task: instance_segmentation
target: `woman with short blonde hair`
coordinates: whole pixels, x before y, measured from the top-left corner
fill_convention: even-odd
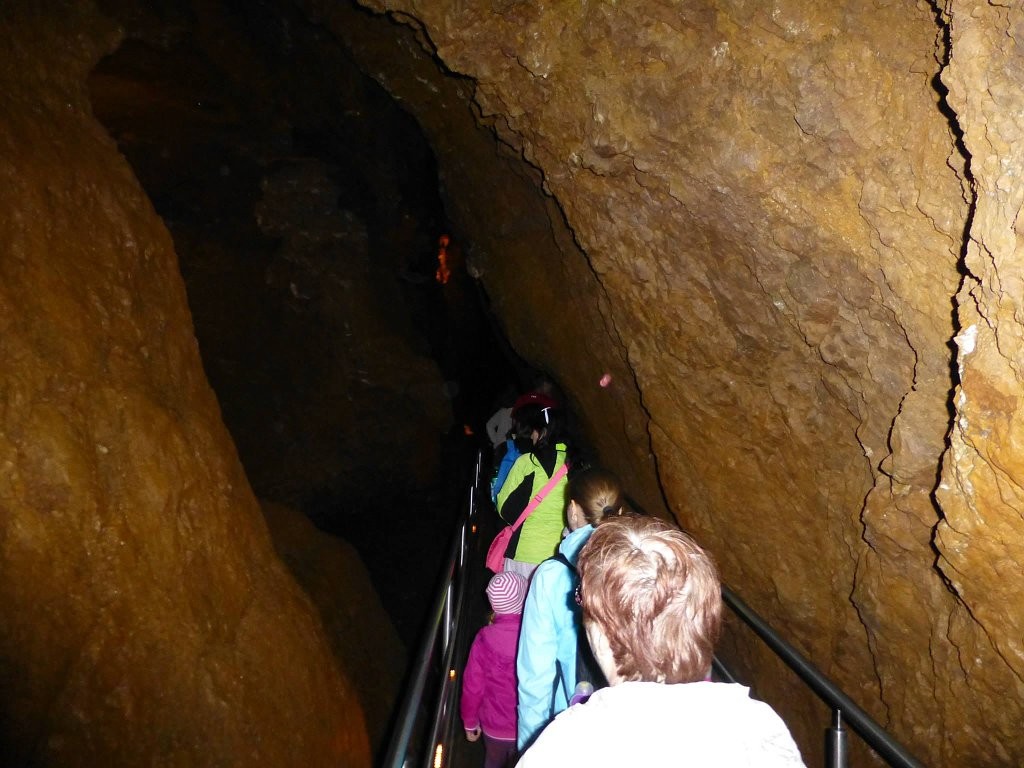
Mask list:
[[[622,680],[646,680],[664,683],[687,683],[705,679],[710,669],[715,645],[719,636],[722,606],[718,573],[712,558],[687,535],[656,518],[636,518],[608,534],[597,537],[579,564],[584,619],[601,629],[608,641],[615,663],[617,676]]]
[[[574,762],[591,768],[684,765],[688,768],[797,768],[805,766],[784,722],[767,704],[751,698],[745,686],[706,681],[721,623],[720,581],[714,561],[689,535],[656,518],[623,516],[607,520],[597,527],[578,555],[579,596],[584,626],[595,656],[610,685],[584,703],[568,708],[546,728],[518,764],[522,768],[537,768]]]

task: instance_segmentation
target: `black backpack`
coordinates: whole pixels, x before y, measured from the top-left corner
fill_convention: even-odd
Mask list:
[[[607,682],[595,658],[591,649],[581,622],[580,609],[575,603],[575,592],[579,582],[579,576],[574,566],[563,553],[559,552],[551,558],[563,563],[571,572],[572,587],[567,597],[570,606],[574,611],[578,624],[577,631],[576,678],[577,683],[584,681],[591,683],[595,691],[596,690],[607,686]]]

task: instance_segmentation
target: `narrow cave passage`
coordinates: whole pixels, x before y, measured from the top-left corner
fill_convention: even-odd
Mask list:
[[[360,72],[333,39],[286,7],[168,4],[143,15],[120,14],[127,27],[125,41],[95,69],[88,83],[94,111],[126,157],[174,239],[205,370],[257,497],[304,512],[323,530],[340,535],[357,546],[406,644],[415,638],[460,497],[459,452],[466,445],[464,424],[479,432],[500,389],[515,378],[514,357],[482,306],[483,295],[464,269],[461,240],[446,222],[432,150],[415,122],[372,80]],[[437,281],[439,237],[452,238],[447,249],[452,276],[443,286]],[[410,585],[398,563],[411,564],[428,576]]]
[[[4,257],[0,258],[3,508],[0,752],[16,765],[215,763],[369,765],[370,742],[355,698],[380,723],[379,637],[361,638],[365,604],[336,588],[352,582],[301,553],[283,556],[264,501],[282,500],[307,540],[332,546],[335,562],[363,566],[340,536],[322,535],[309,518],[358,542],[378,576],[432,550],[444,523],[443,446],[455,444],[480,355],[450,328],[486,337],[491,324],[476,312],[477,285],[456,268],[448,286],[433,282],[438,237],[447,233],[520,354],[558,377],[596,450],[648,510],[694,531],[716,555],[727,583],[930,764],[1021,764],[1020,705],[1004,695],[1021,681],[1014,564],[1024,562],[1015,469],[1022,465],[1019,294],[1019,49],[1002,4],[782,3],[429,3],[416,0],[54,0],[6,0],[0,13],[5,49],[0,77]],[[769,700],[780,703],[813,757],[821,753],[815,702],[744,642],[735,642]],[[363,568],[359,593],[371,599],[399,667],[404,653]],[[314,605],[301,566],[334,589],[336,603]],[[400,586],[418,588],[431,580],[419,571]]]

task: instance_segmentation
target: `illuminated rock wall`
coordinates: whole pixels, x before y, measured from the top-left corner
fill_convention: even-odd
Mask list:
[[[1024,762],[1021,580],[1020,385],[1024,343],[1016,220],[1022,203],[1020,11],[963,0],[943,6],[845,2],[535,3],[446,0],[360,0],[378,16],[325,0],[295,0],[418,120],[434,147],[453,232],[517,351],[564,383],[591,439],[647,511],[672,514],[714,550],[726,580],[928,765],[1015,765]],[[279,764],[369,760],[353,690],[338,671],[313,608],[276,559],[200,366],[171,244],[113,144],[90,116],[81,85],[98,58],[116,46],[117,34],[73,3],[15,16],[5,3],[0,31],[11,42],[0,75],[0,233],[1,492],[0,663],[3,739],[36,763],[143,764],[162,761]],[[810,765],[817,762],[826,714],[735,631],[725,649],[791,723]]]
[[[965,278],[957,295],[957,371],[962,382],[953,399],[955,411],[950,450],[943,456],[941,482],[936,493],[943,515],[936,528],[937,567],[959,599],[953,603],[944,635],[957,656],[950,663],[951,691],[963,697],[967,722],[960,728],[989,748],[988,764],[1021,764],[1024,754],[1019,726],[1024,690],[1024,612],[1021,608],[1021,564],[1024,560],[1024,410],[1020,399],[1024,380],[1024,323],[1021,318],[1024,287],[1019,216],[1024,196],[1020,175],[1024,162],[1024,57],[1021,53],[1024,25],[1020,10],[973,2],[952,2],[945,11],[952,43],[951,62],[941,76],[963,132],[975,205],[966,243]]]
[[[954,0],[942,16],[929,5],[842,2],[561,4],[364,0],[362,4],[408,26],[404,60],[391,64],[357,39],[366,67],[418,116],[436,146],[451,197],[475,187],[461,126],[475,119],[509,145],[508,162],[551,196],[520,206],[511,181],[478,205],[451,203],[476,249],[469,256],[515,346],[548,362],[573,393],[606,462],[630,478],[642,500],[657,510],[653,469],[637,457],[653,452],[662,491],[675,517],[715,550],[726,580],[929,765],[1008,765],[1024,761],[1022,719],[1021,505],[1020,360],[1024,359],[1016,218],[1021,205],[1019,10]],[[826,715],[796,695],[793,683],[767,665],[758,671],[759,691],[789,717],[810,762],[817,760]],[[415,40],[460,79],[426,76],[429,60],[410,40]],[[343,12],[307,2],[341,36]],[[416,89],[400,75],[404,66],[430,84]],[[742,663],[765,666],[752,651],[737,648]],[[596,387],[605,367],[615,374],[612,388]],[[964,386],[957,388],[954,337]],[[475,105],[459,109],[455,90]]]
[[[7,42],[0,67],[0,477],[0,737],[4,765],[253,765],[369,766],[368,737],[354,686],[339,670],[315,609],[279,560],[203,372],[171,240],[112,141],[93,118],[83,85],[91,67],[118,43],[118,33],[81,3],[2,5],[0,33]]]

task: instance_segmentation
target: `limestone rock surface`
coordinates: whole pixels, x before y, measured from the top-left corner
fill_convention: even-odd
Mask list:
[[[277,552],[316,606],[339,665],[358,693],[375,753],[382,746],[405,672],[406,652],[358,554],[347,541],[321,532],[301,513],[278,504],[263,502],[261,506]]]
[[[84,86],[89,69],[118,43],[118,31],[99,17],[88,3],[5,3],[0,10],[0,33],[8,43],[0,60],[0,443],[0,750],[7,765],[370,765],[369,745],[359,700],[352,682],[339,671],[316,610],[277,557],[201,366],[172,243],[124,160],[91,114]]]
[[[204,367],[255,494],[305,512],[322,528],[342,535],[360,551],[400,632],[413,643],[432,597],[430,578],[409,584],[392,564],[410,561],[430,575],[438,570],[457,502],[448,499],[439,457],[452,443],[452,422],[472,409],[473,388],[451,386],[476,370],[490,371],[497,352],[473,340],[489,327],[476,307],[475,287],[458,268],[446,286],[436,282],[438,236],[445,230],[432,152],[412,118],[374,81],[358,69],[339,43],[286,2],[263,3],[252,9],[213,0],[158,5],[120,0],[102,6],[124,29],[124,41],[89,74],[89,96],[95,115],[117,143],[173,236]],[[384,521],[411,507],[398,538]]]
[[[322,517],[364,515],[388,490],[397,497],[427,488],[439,473],[438,443],[452,422],[452,406],[430,347],[443,332],[438,288],[434,284],[437,193],[417,199],[417,181],[430,161],[428,148],[406,127],[412,122],[373,81],[352,67],[321,33],[284,5],[275,16],[271,4],[249,14],[216,2],[170,4],[160,8],[128,1],[104,7],[125,29],[125,41],[89,76],[90,96],[96,115],[117,141],[172,234],[181,265],[204,365],[256,494],[305,510],[316,506]],[[395,434],[403,434],[404,451],[395,451]]]
[[[1024,611],[1021,607],[1021,565],[1024,561],[1024,404],[1020,401],[1024,379],[1024,325],[1020,319],[1024,292],[1019,215],[1024,198],[1019,172],[1024,165],[1024,92],[1022,88],[1024,23],[1019,10],[973,2],[954,2],[945,11],[952,47],[949,65],[942,74],[970,161],[970,173],[975,205],[965,250],[965,276],[958,293],[957,371],[959,382],[954,398],[956,412],[937,496],[944,514],[937,527],[938,568],[959,598],[950,616],[946,637],[958,649],[956,677],[991,702],[1024,702]],[[1021,762],[1020,731],[1009,716],[996,718],[986,733],[995,761],[1010,765]]]
[[[506,133],[503,115],[481,116],[473,98],[472,82],[439,69],[423,30],[411,17],[402,16],[412,27],[368,14],[343,3],[301,0],[299,6],[345,44],[359,66],[385,86],[399,104],[414,114],[435,152],[446,210],[455,227],[454,235],[467,244],[465,256],[469,274],[479,281],[501,330],[514,342],[517,353],[540,369],[556,373],[575,412],[587,415],[583,423],[586,438],[601,454],[614,455],[618,471],[634,479],[631,490],[636,503],[653,514],[667,515],[650,446],[646,414],[609,308],[609,298],[565,220],[556,200],[541,193],[544,181],[536,167],[523,163],[519,149],[495,137]],[[612,385],[603,389],[597,384],[605,373],[611,373]]]
[[[362,0],[382,24],[400,22],[451,72],[477,118],[532,170],[520,171],[548,196],[531,208],[506,209],[500,194],[488,197],[494,211],[459,209],[460,223],[486,246],[472,257],[516,348],[546,347],[545,358],[578,398],[593,434],[603,435],[602,458],[643,489],[655,478],[674,516],[715,551],[727,582],[928,765],[1008,765],[1024,761],[1021,684],[1020,540],[1018,403],[1021,329],[1015,227],[1020,201],[1018,12],[1003,6],[954,1],[941,15],[929,4],[795,1],[559,4],[405,0]],[[826,715],[744,641],[738,628],[728,639],[742,665],[752,661],[760,693],[786,715],[811,764],[818,760]],[[456,125],[460,112],[441,88],[405,90],[395,70],[377,61],[368,68],[445,144],[437,113]],[[593,396],[598,362],[617,361],[614,372],[630,393],[613,404]],[[443,175],[468,177],[455,152],[438,151]],[[500,227],[526,209],[534,213],[527,236]],[[624,443],[608,439],[609,410],[630,426]],[[555,242],[540,272],[528,251],[531,242]],[[654,455],[647,467],[634,459],[646,449]],[[959,374],[950,348],[959,337]],[[406,67],[418,67],[423,57],[411,52]]]
[[[1022,204],[1022,24],[1019,8],[970,0],[943,4],[809,0],[592,3],[438,0],[297,0],[259,6],[296,9],[338,41],[418,122],[434,147],[447,216],[498,322],[521,356],[556,374],[604,463],[620,473],[643,509],[673,516],[714,551],[727,583],[929,766],[1024,764],[1024,636],[1020,401],[1024,332],[1017,218]],[[355,701],[364,683],[339,671],[315,610],[275,557],[200,366],[170,243],[111,141],[91,117],[81,82],[118,38],[86,5],[7,3],[0,10],[0,30],[11,43],[0,70],[0,234],[7,250],[0,257],[0,423],[2,732],[6,742],[37,763],[187,762],[201,743],[217,744],[224,761],[275,764],[369,754]],[[818,764],[828,714],[732,620],[722,652],[790,724],[809,764]],[[361,226],[308,210],[263,222],[283,243],[288,267],[272,274],[289,303],[325,274],[313,231],[337,231],[360,254]],[[267,215],[297,199],[282,189],[334,190],[320,168],[296,162],[266,179]],[[389,322],[378,306],[329,298],[315,305],[333,329]],[[235,71],[257,92],[274,80],[272,68]],[[373,343],[353,345],[340,370],[371,357]],[[342,421],[318,432],[295,420],[322,447]],[[261,663],[271,654],[297,660],[286,669]],[[351,393],[344,387],[323,392],[333,405]],[[855,744],[854,765],[878,764]],[[192,3],[209,21],[215,3]],[[401,364],[374,369],[382,382]]]

